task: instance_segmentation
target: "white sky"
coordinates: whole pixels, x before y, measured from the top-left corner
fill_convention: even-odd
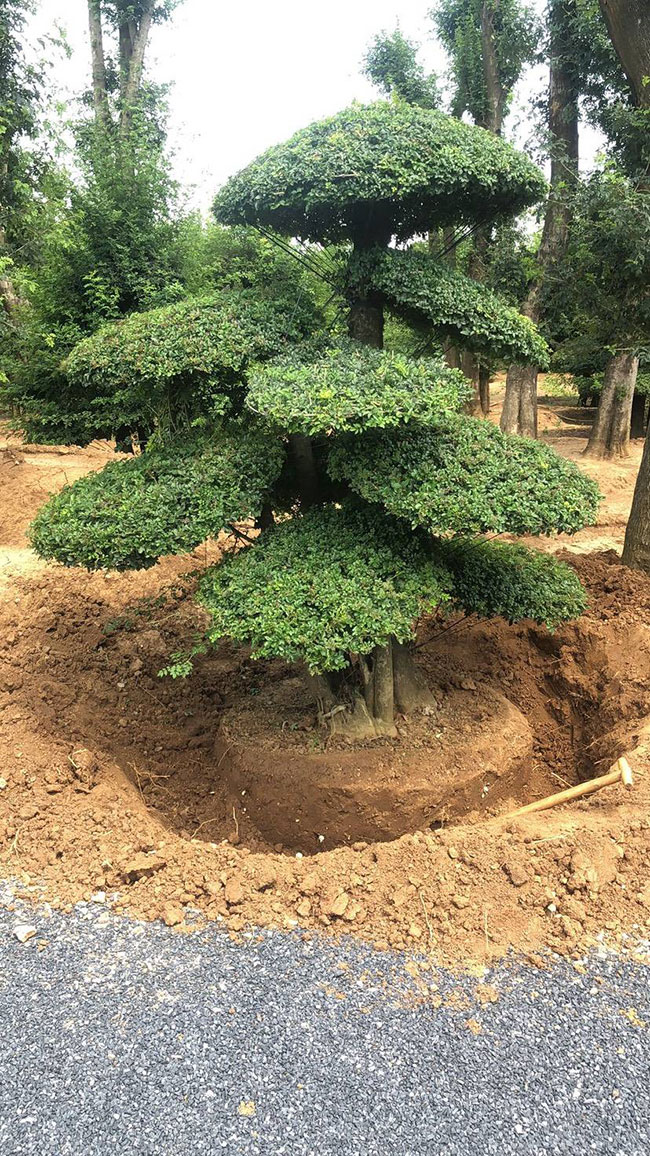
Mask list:
[[[215,0],[185,0],[169,24],[154,28],[148,56],[148,68],[157,81],[172,82],[170,140],[174,155],[174,170],[184,187],[192,187],[191,203],[207,211],[214,193],[223,181],[270,145],[282,141],[300,127],[343,108],[353,100],[370,100],[377,94],[360,73],[361,59],[375,33],[393,29],[398,21],[404,34],[422,44],[422,62],[444,79],[445,55],[432,39],[431,25],[426,16],[432,0],[328,0],[325,4],[307,0],[243,0],[218,4]],[[55,79],[66,97],[74,97],[90,80],[86,0],[40,0],[38,13],[32,23],[30,38],[51,30],[58,21],[66,29],[73,56],[57,65]],[[543,86],[543,70],[524,76],[507,129],[523,145],[526,133],[518,126],[528,95]],[[592,131],[584,132],[580,145],[588,165],[599,142]]]

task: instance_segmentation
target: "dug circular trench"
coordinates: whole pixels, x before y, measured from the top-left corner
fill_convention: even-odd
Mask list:
[[[194,811],[200,837],[214,841],[220,824],[227,837],[255,849],[268,848],[311,855],[360,842],[388,842],[408,833],[438,828],[469,817],[472,821],[522,805],[598,774],[623,751],[612,728],[617,681],[599,630],[584,620],[553,636],[526,623],[515,629],[503,623],[477,623],[463,636],[445,639],[445,649],[422,655],[421,661],[436,704],[433,711],[398,720],[398,737],[350,746],[319,729],[304,678],[278,664],[264,665],[252,686],[228,698],[221,713],[207,776],[207,809]],[[214,810],[218,797],[224,801],[221,825]]]
[[[234,796],[240,797],[250,820],[267,842],[307,853],[359,841],[374,842],[390,840],[408,832],[440,824],[473,811],[479,811],[520,791],[533,761],[533,733],[522,711],[496,690],[471,695],[474,718],[466,725],[468,693],[458,690],[449,694],[439,712],[404,724],[404,741],[379,741],[364,747],[327,749],[311,753],[299,748],[252,745],[238,739],[226,714],[215,747],[216,768]],[[456,737],[451,751],[444,736],[453,728]],[[255,703],[259,711],[265,708],[259,696]]]

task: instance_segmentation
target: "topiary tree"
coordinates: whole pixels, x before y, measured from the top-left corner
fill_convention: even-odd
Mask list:
[[[51,500],[34,522],[31,537],[38,552],[69,564],[128,566],[147,564],[166,551],[183,549],[231,526],[238,544],[200,580],[198,598],[211,616],[210,639],[226,636],[250,645],[253,655],[304,663],[323,721],[339,734],[360,739],[395,733],[394,717],[432,702],[411,651],[417,623],[424,613],[454,608],[554,625],[581,612],[585,596],[573,572],[548,555],[480,538],[486,532],[544,533],[576,530],[595,516],[598,495],[593,483],[543,445],[511,436],[461,413],[468,392],[464,376],[434,358],[415,359],[382,347],[385,311],[396,311],[473,346],[521,358],[545,358],[545,346],[530,323],[484,288],[420,253],[388,244],[393,236],[404,243],[426,227],[504,217],[537,199],[545,187],[537,169],[500,139],[437,112],[390,102],[354,107],[296,134],[288,143],[272,149],[228,182],[216,200],[217,216],[226,224],[257,224],[303,240],[342,243],[348,254],[343,287],[349,308],[348,339],[291,343],[280,356],[248,367],[245,375],[214,387],[219,396],[196,436],[194,424],[184,436],[182,454],[160,436],[143,456],[82,480]],[[236,522],[255,517],[262,532],[255,539]],[[73,356],[92,367],[87,344]]]

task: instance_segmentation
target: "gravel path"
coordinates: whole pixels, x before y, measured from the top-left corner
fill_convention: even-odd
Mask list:
[[[285,933],[253,935],[236,945],[218,927],[189,936],[107,915],[99,905],[80,905],[72,915],[47,917],[19,907],[0,912],[0,1154],[48,1156],[180,1156],[220,1152],[266,1156],[484,1156],[491,1154],[646,1156],[650,1148],[650,992],[647,967],[600,951],[582,972],[560,960],[549,971],[510,963],[491,972],[483,982],[428,970],[419,978],[405,971],[406,956],[377,954],[350,940],[342,944]],[[14,935],[20,922],[35,924],[38,934],[22,945]]]

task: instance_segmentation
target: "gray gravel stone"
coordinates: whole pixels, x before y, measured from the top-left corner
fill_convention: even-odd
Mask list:
[[[439,1008],[405,971],[403,955],[375,953],[354,941],[304,940],[290,933],[254,934],[238,946],[216,927],[190,936],[108,915],[101,904],[81,905],[69,916],[0,909],[0,1153],[4,1156],[177,1156],[226,1153],[230,1156],[531,1156],[646,1156],[650,1150],[649,1045],[650,1004],[647,967],[602,951],[589,960],[585,975],[558,959],[548,972],[508,961],[487,976],[500,998],[484,1007],[474,999],[477,980],[438,972],[424,976],[443,999]],[[37,927],[36,937],[21,945],[12,928],[28,920]]]

